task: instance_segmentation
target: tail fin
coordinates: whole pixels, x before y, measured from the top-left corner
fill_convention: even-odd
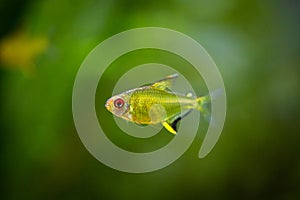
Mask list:
[[[208,120],[209,123],[211,119],[211,115],[210,106],[211,100],[209,95],[207,95],[205,96],[199,97],[195,100],[198,102],[197,107],[197,108],[201,113],[206,120]]]

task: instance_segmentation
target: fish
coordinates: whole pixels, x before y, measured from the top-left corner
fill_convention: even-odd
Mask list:
[[[177,131],[177,124],[194,109],[209,117],[210,114],[208,106],[210,102],[210,98],[209,95],[198,97],[193,96],[190,92],[184,95],[172,91],[171,88],[176,78],[178,78],[178,74],[173,74],[153,83],[144,85],[121,93],[111,97],[106,101],[105,105],[106,109],[114,115],[128,121],[142,126],[147,125],[162,124],[165,129],[169,132],[176,135]]]

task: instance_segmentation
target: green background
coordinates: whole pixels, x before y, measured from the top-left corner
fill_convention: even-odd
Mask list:
[[[198,1],[194,0],[154,1],[150,0],[78,1],[65,0],[15,1],[4,0],[0,2],[0,41],[4,41],[18,31],[25,31],[31,38],[44,37],[48,42],[48,48],[32,59],[34,69],[22,64],[0,60],[0,81],[1,169],[2,195],[4,199],[131,199],[140,198],[149,199],[300,199],[300,169],[299,151],[300,139],[299,91],[300,81],[300,23],[300,4],[297,0],[254,1],[226,0]],[[155,26],[173,29],[189,35],[203,45],[216,63],[223,77],[227,94],[228,106],[227,117],[223,132],[213,151],[203,160],[198,159],[197,155],[202,142],[206,126],[201,127],[198,135],[192,145],[184,155],[171,165],[161,170],[144,174],[128,174],[107,167],[92,157],[81,142],[75,128],[72,116],[72,88],[76,74],[83,60],[94,47],[107,38],[124,30],[145,26]],[[145,50],[141,52],[136,52],[114,63],[106,72],[101,80],[105,87],[98,87],[96,98],[100,99],[98,114],[106,116],[105,126],[114,132],[118,131],[111,115],[101,106],[112,90],[117,80],[125,70],[139,63],[154,61],[176,66],[181,62],[177,57],[152,50]],[[122,147],[138,151],[158,148],[170,140],[171,136],[163,132],[154,140],[140,141],[120,135],[110,135],[110,139]],[[193,71],[188,66],[185,75],[193,80]],[[194,90],[201,95],[203,85]],[[16,53],[15,60],[19,59]]]

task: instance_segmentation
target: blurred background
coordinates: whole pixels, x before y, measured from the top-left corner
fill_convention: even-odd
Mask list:
[[[1,135],[0,133],[2,199],[130,199],[134,198],[157,199],[300,199],[300,161],[299,157],[300,143],[300,96],[299,92],[300,84],[300,2],[295,0],[269,0],[261,1],[219,0],[206,1],[186,0],[143,1],[135,0],[90,1],[52,0],[0,0],[0,111]],[[171,165],[161,170],[144,174],[130,174],[114,170],[97,161],[85,148],[78,137],[72,118],[72,88],[76,74],[83,60],[94,47],[102,41],[115,34],[128,29],[145,26],[155,26],[173,29],[187,34],[202,44],[217,64],[223,77],[227,93],[228,107],[227,117],[222,135],[212,152],[205,158],[201,160],[197,157],[204,135],[200,133],[186,153]],[[113,118],[102,106],[121,74],[138,64],[150,62],[162,62],[171,66],[184,62],[174,55],[162,55],[166,52],[146,50],[139,52],[135,52],[113,63],[100,81],[97,95],[100,99],[99,114],[107,115],[106,127],[117,131]],[[109,136],[112,140],[123,148],[137,150],[147,145],[146,151],[170,140],[170,135],[161,133],[156,140],[141,143],[131,138]],[[186,70],[186,76],[193,75],[192,71]],[[120,72],[120,66],[124,66]]]

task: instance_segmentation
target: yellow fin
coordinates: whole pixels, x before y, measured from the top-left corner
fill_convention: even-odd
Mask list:
[[[165,78],[158,81],[152,84],[151,87],[153,87],[163,90],[167,89],[172,87],[174,81],[178,76],[178,74],[174,74],[172,75],[166,76]]]
[[[166,122],[162,122],[162,125],[171,133],[175,135],[176,135],[176,131]]]

